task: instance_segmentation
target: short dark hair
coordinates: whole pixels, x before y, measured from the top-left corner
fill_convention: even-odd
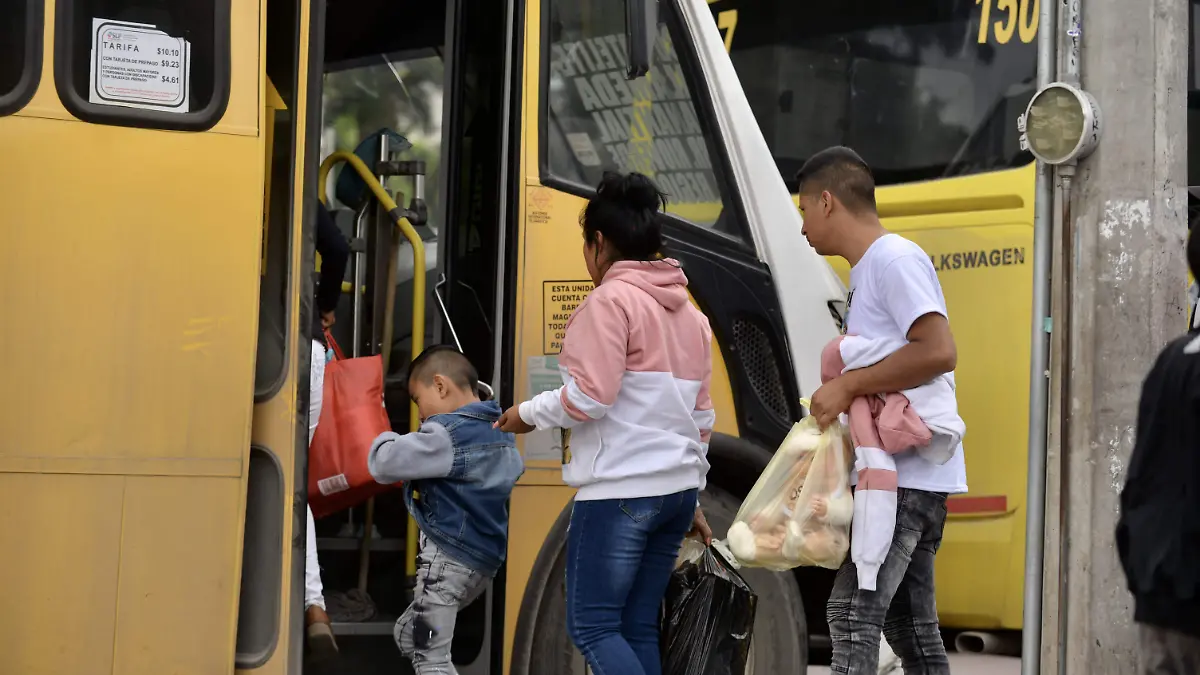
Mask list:
[[[813,190],[828,191],[835,196],[851,211],[876,210],[875,191],[875,182],[869,166],[855,151],[843,146],[834,146],[821,151],[809,157],[797,174],[795,179],[800,193],[805,193]]]
[[[408,382],[418,381],[426,385],[432,384],[434,375],[443,375],[460,388],[472,392],[476,391],[478,386],[478,374],[476,369],[467,357],[454,347],[447,345],[438,345],[426,349],[410,364]]]
[[[1193,226],[1190,230],[1187,243],[1186,254],[1189,268],[1193,276],[1200,280],[1200,235],[1198,232],[1199,228]]]

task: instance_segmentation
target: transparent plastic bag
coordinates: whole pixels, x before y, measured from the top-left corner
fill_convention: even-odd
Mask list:
[[[849,472],[853,453],[848,430],[839,421],[822,432],[812,416],[794,425],[740,508],[726,538],[729,549],[741,565],[782,571],[801,566],[813,566],[837,569],[843,561],[849,548],[850,527],[853,514],[853,497],[849,485]]]
[[[853,450],[848,429],[839,421],[821,433],[821,441],[810,466],[788,526],[788,535],[784,545],[784,557],[800,566],[813,566],[837,570],[843,563],[850,547],[850,537],[854,508],[854,499],[849,483],[849,473],[853,460]]]
[[[681,563],[672,574],[664,600],[661,629],[662,675],[744,675],[749,655],[757,601],[757,597],[732,564],[715,548],[686,540],[679,558]]]

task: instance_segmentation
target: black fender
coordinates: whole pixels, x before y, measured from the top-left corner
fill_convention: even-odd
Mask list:
[[[725,434],[714,432],[711,437],[707,456],[710,464],[709,480],[721,486],[738,498],[744,498],[749,492],[772,458],[773,452],[754,442]]]

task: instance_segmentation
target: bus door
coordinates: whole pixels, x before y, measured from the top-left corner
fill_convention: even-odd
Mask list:
[[[10,327],[0,338],[7,359],[4,392],[0,397],[0,503],[7,518],[0,530],[0,575],[6,582],[0,622],[0,673],[229,673],[234,661],[242,530],[249,470],[263,198],[259,4],[216,0],[62,0],[5,2],[0,19],[0,143],[6,159],[0,178],[5,214],[0,231],[0,302]]]
[[[480,372],[481,397],[490,397],[501,380],[500,332],[505,320],[500,307],[504,234],[511,217],[514,176],[508,161],[514,154],[509,121],[511,107],[522,98],[511,83],[514,36],[513,3],[401,2],[328,3],[325,15],[321,85],[320,154],[332,168],[320,196],[327,202],[353,253],[332,333],[347,352],[385,356],[385,403],[393,429],[402,433],[411,429],[406,367],[423,345],[458,345]],[[368,502],[317,520],[318,547],[328,609],[341,652],[330,672],[393,673],[406,667],[393,638],[395,622],[411,601],[416,541],[400,490],[389,490]],[[477,675],[502,672],[493,639],[500,635],[501,598],[495,586],[459,613],[451,654],[459,673]],[[372,194],[360,202],[339,187],[349,166],[338,158],[360,147],[371,182],[408,213],[424,257],[423,268],[416,267],[413,243],[401,234],[388,207]],[[414,335],[414,305],[425,327]],[[305,186],[311,196],[321,187]]]

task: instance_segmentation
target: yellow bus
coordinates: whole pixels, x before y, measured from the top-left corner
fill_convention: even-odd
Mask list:
[[[0,337],[9,365],[0,410],[1,575],[8,581],[0,617],[0,672],[17,674],[272,673],[320,672],[304,663],[302,603],[310,358],[314,209],[325,197],[353,240],[355,258],[336,328],[343,346],[387,358],[386,401],[394,427],[409,425],[404,366],[419,343],[458,341],[505,405],[550,386],[565,319],[589,290],[580,253],[579,211],[604,169],[644,170],[671,194],[664,229],[716,334],[713,393],[719,416],[709,455],[714,467],[702,502],[719,536],[818,382],[818,349],[836,333],[843,284],[800,235],[800,220],[725,49],[734,27],[719,28],[702,0],[507,0],[492,3],[288,0],[15,0],[0,11],[0,145],[6,152],[0,180],[7,216],[0,230],[0,305],[11,325]],[[460,615],[453,656],[462,673],[583,673],[565,633],[561,554],[571,490],[560,481],[561,452],[550,434],[521,440],[528,470],[512,496],[509,560],[485,596]],[[403,667],[390,633],[410,591],[411,533],[394,491],[318,522],[320,556],[342,655],[331,672],[385,673]],[[748,571],[761,600],[754,644],[754,673],[804,672],[810,631],[798,574]],[[336,187],[349,170],[377,197],[361,202]],[[348,156],[363,140],[375,155]]]
[[[936,582],[942,626],[963,629],[1020,629],[1022,624],[1032,269],[1032,234],[1035,168],[1030,153],[1021,151],[1015,123],[1035,91],[1039,0],[943,0],[910,4],[873,0],[856,3],[800,3],[776,1],[712,0],[709,7],[725,33],[733,64],[782,177],[790,182],[809,154],[831,145],[853,146],[873,168],[878,185],[879,212],[886,226],[920,244],[931,257],[944,289],[959,352],[957,377],[960,411],[968,426],[965,448],[970,494],[951,499],[944,543],[939,553]],[[801,573],[811,625],[832,580],[828,574]],[[844,281],[849,275],[844,260],[830,260]]]

